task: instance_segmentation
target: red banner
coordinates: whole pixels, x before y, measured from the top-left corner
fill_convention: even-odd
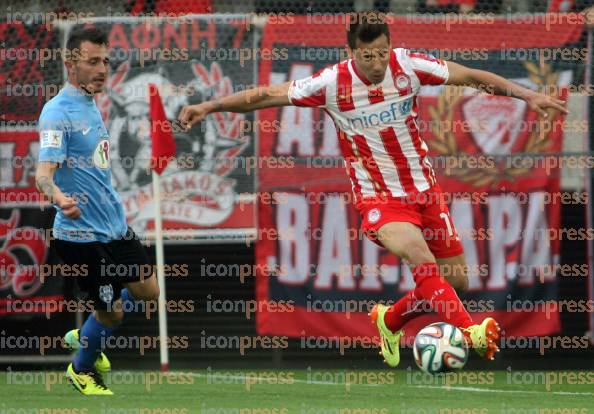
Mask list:
[[[555,113],[545,126],[523,101],[465,90],[458,94],[445,93],[444,87],[426,87],[419,93],[419,128],[430,149],[430,155],[442,188],[447,192],[452,217],[462,240],[469,269],[470,291],[461,296],[474,319],[494,314],[509,336],[547,335],[560,331],[559,311],[549,303],[557,298],[555,276],[559,261],[559,238],[554,233],[559,227],[560,210],[558,158],[550,155],[561,151],[563,118]],[[353,207],[349,181],[343,167],[333,122],[322,110],[289,106],[259,111],[259,158],[294,159],[289,169],[266,162],[259,171],[259,228],[262,240],[257,244],[257,300],[294,303],[295,312],[276,312],[265,306],[257,318],[257,333],[294,336],[368,336],[377,334],[365,314],[375,301],[393,302],[415,286],[410,272],[395,256],[371,243],[360,231],[360,217]],[[548,25],[501,19],[480,27],[470,21],[460,21],[454,26],[443,21],[421,24],[401,16],[391,25],[393,45],[401,47],[443,49],[481,53],[484,58],[460,63],[489,70],[535,89],[557,90],[564,96],[573,72],[532,59],[515,59],[520,48],[533,48],[532,58],[548,49],[578,40],[582,24],[560,19]],[[288,61],[263,61],[260,67],[260,84],[277,83],[306,77],[338,59],[335,52],[346,42],[344,24],[318,24],[304,18],[286,26],[268,25],[264,31],[263,49],[287,49]],[[437,315],[428,315],[415,319],[407,328],[407,334],[415,335],[419,328],[437,319]]]

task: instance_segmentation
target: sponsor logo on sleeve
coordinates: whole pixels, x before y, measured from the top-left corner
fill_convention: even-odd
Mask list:
[[[61,148],[63,136],[63,132],[58,130],[42,130],[40,133],[40,139],[41,143],[40,144],[41,148]]]

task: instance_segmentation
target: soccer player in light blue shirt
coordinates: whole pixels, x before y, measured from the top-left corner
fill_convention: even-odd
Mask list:
[[[54,236],[52,242],[65,265],[78,268],[82,273],[77,279],[79,287],[88,294],[88,303],[94,310],[80,329],[70,330],[64,340],[77,352],[67,370],[67,376],[75,389],[86,395],[113,395],[101,378],[112,367],[102,351],[117,327],[121,324],[125,311],[138,310],[137,304],[146,306],[146,301],[158,299],[159,293],[158,285],[146,252],[133,231],[127,226],[122,202],[112,185],[109,152],[109,136],[94,100],[94,95],[103,91],[108,75],[109,62],[107,34],[96,28],[79,28],[72,32],[67,40],[65,63],[68,73],[68,82],[59,94],[45,104],[39,119],[40,148],[36,180],[37,187],[57,209],[53,228]]]
[[[54,176],[54,182],[62,192],[69,207],[58,209],[55,219],[53,231],[57,239],[84,242],[99,241],[104,243],[124,236],[127,230],[123,206],[120,197],[112,186],[109,158],[109,139],[108,134],[92,95],[68,82],[61,92],[45,105],[39,118],[40,142],[39,161],[62,164],[62,168],[57,169]],[[68,211],[76,211],[76,215],[69,215]]]

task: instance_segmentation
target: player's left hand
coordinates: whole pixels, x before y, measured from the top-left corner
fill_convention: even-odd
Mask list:
[[[526,99],[527,104],[532,110],[537,112],[545,118],[548,118],[548,113],[545,109],[552,109],[557,110],[565,114],[569,112],[566,107],[566,102],[548,95],[547,95],[537,93],[532,96]]]

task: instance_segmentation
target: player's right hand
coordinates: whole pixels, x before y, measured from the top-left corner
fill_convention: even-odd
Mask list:
[[[63,214],[67,217],[71,219],[78,219],[81,215],[81,210],[77,206],[76,200],[70,197],[64,197],[56,203],[61,210]]]
[[[204,102],[199,104],[194,105],[190,105],[183,107],[178,119],[187,132],[190,128],[195,124],[202,121],[209,113],[209,102]]]

